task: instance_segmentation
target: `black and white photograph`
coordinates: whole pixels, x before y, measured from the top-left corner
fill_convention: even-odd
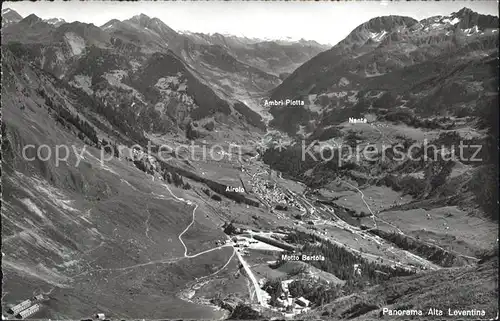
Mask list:
[[[499,1],[51,1],[4,1],[1,5],[1,216],[2,320],[498,320]]]

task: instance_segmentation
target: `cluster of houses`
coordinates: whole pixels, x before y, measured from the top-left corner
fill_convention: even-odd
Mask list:
[[[234,247],[238,249],[236,250],[241,253],[244,256],[249,254],[248,250],[246,249],[253,243],[257,243],[258,241],[252,239],[248,239],[243,237],[236,236],[232,238],[231,241],[228,240],[227,242],[231,242],[232,241],[234,243]]]
[[[247,226],[235,223],[231,223],[224,226],[224,232],[229,235],[236,235],[232,238],[232,242],[236,243],[235,247],[240,247],[245,248],[250,246],[250,244],[256,244],[260,242],[282,249],[286,251],[294,251],[297,249],[295,247],[282,241],[280,237],[275,234],[270,235],[269,237],[259,234],[259,231],[254,229],[249,229]],[[241,233],[246,233],[250,234],[250,237],[237,236]]]
[[[41,306],[40,302],[44,300],[44,295],[40,294],[31,299],[27,299],[16,305],[12,307],[8,310],[8,313],[21,319],[24,319],[32,315],[40,310]],[[9,319],[9,318],[2,315],[2,319]]]
[[[277,308],[281,311],[284,316],[288,317],[292,317],[299,314],[307,312],[310,310],[311,302],[303,297],[294,298],[290,296],[290,292],[288,287],[290,283],[294,282],[294,280],[285,280],[281,282],[282,292],[280,296],[277,300]]]
[[[301,205],[296,202],[294,198],[289,196],[280,188],[274,183],[272,183],[268,180],[260,178],[257,174],[251,182],[252,190],[257,196],[268,204],[272,204],[281,205],[281,207],[294,207],[301,210]]]
[[[238,247],[243,247],[248,248],[250,244],[255,243],[259,242],[258,241],[250,239],[249,239],[242,237],[236,236],[232,238],[232,241],[236,244],[233,246]]]

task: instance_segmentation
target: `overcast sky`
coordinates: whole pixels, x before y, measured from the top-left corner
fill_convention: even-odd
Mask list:
[[[4,2],[2,8],[12,8],[24,17],[32,13],[42,18],[62,18],[68,22],[77,21],[92,23],[99,26],[112,19],[127,19],[140,13],[159,18],[172,28],[179,31],[186,30],[207,33],[218,33],[260,38],[281,39],[285,38],[315,40],[321,43],[335,44],[344,38],[353,29],[360,24],[374,17],[386,15],[401,15],[413,17],[419,20],[433,15],[448,15],[466,6],[480,13],[498,16],[498,1],[485,0],[483,1],[419,1],[403,2],[382,1],[314,2],[294,1],[282,2],[246,1],[218,2],[206,1],[146,2],[76,1],[60,2],[36,1]]]

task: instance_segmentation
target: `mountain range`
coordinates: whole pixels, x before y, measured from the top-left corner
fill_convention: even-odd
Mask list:
[[[96,96],[108,105],[134,105],[134,113],[140,118],[146,113],[157,116],[150,119],[159,119],[164,125],[143,129],[161,134],[169,130],[185,129],[192,120],[205,119],[232,125],[244,118],[249,126],[264,128],[256,99],[280,83],[279,74],[290,73],[296,67],[326,48],[318,43],[302,41],[295,43],[260,42],[246,43],[244,39],[218,35],[208,36],[176,32],[160,20],[141,14],[123,21],[114,19],[101,26],[77,22],[67,23],[60,19],[43,20],[32,14],[23,19],[11,9],[5,9],[4,26],[2,33],[5,43],[21,43],[25,57],[31,59],[36,66],[92,96]],[[118,90],[128,92],[116,99]],[[157,75],[149,75],[150,68],[155,68]],[[224,121],[214,120],[213,115],[220,116]],[[188,107],[181,103],[189,100]],[[103,61],[94,60],[98,55]]]
[[[358,118],[364,112],[375,112],[379,109],[407,108],[421,114],[442,114],[473,113],[480,106],[475,106],[475,100],[490,99],[497,89],[494,70],[497,66],[498,46],[498,17],[482,15],[465,8],[448,16],[435,16],[418,21],[409,17],[395,16],[377,17],[355,28],[346,38],[330,49],[319,54],[297,69],[272,92],[271,99],[301,99],[305,101],[305,107],[294,109],[293,113],[283,112],[283,108],[277,107],[270,110],[274,118],[271,125],[292,135],[304,128],[306,134],[311,134],[312,130],[343,122],[350,117]]]
[[[383,318],[383,308],[404,310],[446,306],[455,309],[484,309],[490,319],[498,309],[497,119],[498,115],[498,17],[480,14],[466,8],[448,15],[419,20],[402,16],[379,16],[357,26],[347,37],[332,47],[309,40],[271,40],[174,30],[159,19],[142,14],[123,20],[112,19],[101,26],[28,15],[24,18],[12,9],[2,9],[2,156],[2,314],[27,298],[40,304],[37,319],[85,319],[101,313],[112,319],[267,319],[284,316],[308,319],[350,319]],[[323,157],[323,146],[401,146],[411,156],[429,155],[423,144],[428,140],[439,147],[442,158],[397,161],[392,154],[378,159],[344,159],[343,149],[332,151],[329,160],[305,158],[302,144],[311,144],[311,155]],[[479,145],[481,161],[446,159],[460,142],[466,142],[465,155],[471,156]],[[325,260],[287,261],[280,255],[301,253]],[[293,306],[292,312],[283,306],[290,296],[305,299]],[[193,155],[181,148],[164,151],[159,146],[184,147],[197,144]],[[288,100],[304,102],[291,106],[263,103]],[[224,158],[207,159],[207,149]],[[239,144],[239,152],[232,151],[233,143]]]
[[[20,15],[15,11],[11,9],[7,8],[3,9],[2,10],[2,28],[8,26],[8,25],[16,23],[23,19],[21,15]]]

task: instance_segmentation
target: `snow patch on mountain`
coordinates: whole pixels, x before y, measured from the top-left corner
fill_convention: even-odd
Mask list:
[[[63,19],[57,18],[52,18],[50,19],[45,19],[44,22],[51,24],[57,27],[67,22]]]
[[[465,29],[464,32],[467,36],[471,36],[475,34],[479,33],[479,30],[477,25],[471,28]]]
[[[449,28],[458,24],[461,20],[460,18],[451,16],[438,16],[434,17],[425,19],[420,22],[419,23],[419,27],[413,29],[422,29],[422,30],[427,32],[433,30],[440,30]]]
[[[380,31],[382,32],[376,33],[370,32],[370,38],[375,41],[378,42],[380,42],[385,36],[388,32],[385,30]]]
[[[102,30],[106,30],[112,28],[113,28],[115,23],[114,22],[109,24],[108,24],[100,28],[104,29]]]

